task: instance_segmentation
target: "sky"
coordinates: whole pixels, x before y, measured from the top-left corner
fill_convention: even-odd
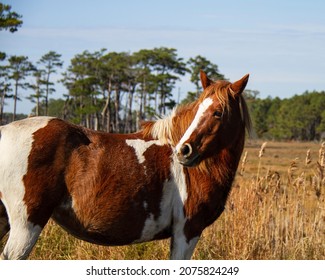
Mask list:
[[[70,65],[70,59],[86,50],[92,52],[105,48],[109,51],[130,52],[158,47],[167,47],[177,49],[178,56],[187,59],[200,55],[217,65],[220,72],[231,81],[236,81],[249,72],[250,78],[247,89],[258,90],[261,98],[272,97],[288,98],[296,94],[314,90],[321,91],[325,89],[325,0],[274,0],[270,1],[246,0],[177,0],[118,0],[54,0],[2,0],[1,2],[12,6],[12,10],[23,16],[23,26],[15,33],[0,31],[0,50],[10,55],[26,55],[34,64],[46,53],[52,50],[62,55],[64,66],[61,73]],[[179,91],[183,99],[188,91],[195,90],[187,74],[176,84],[175,93]],[[34,105],[24,98],[29,93],[22,93],[22,100],[17,107],[18,112],[29,113]],[[51,97],[58,98],[68,91],[58,83],[57,92]],[[4,111],[11,111],[12,104],[8,104]],[[59,74],[53,77],[54,81],[60,78]]]

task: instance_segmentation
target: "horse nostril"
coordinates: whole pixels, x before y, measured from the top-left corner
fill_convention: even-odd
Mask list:
[[[192,153],[192,148],[190,144],[187,143],[183,145],[181,149],[181,153],[185,158],[190,156]]]

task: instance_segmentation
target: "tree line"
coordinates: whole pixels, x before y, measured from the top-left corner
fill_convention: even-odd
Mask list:
[[[277,97],[273,98],[269,97],[264,99],[258,97],[259,93],[255,91],[247,91],[246,96],[252,119],[254,130],[258,138],[261,138],[275,140],[292,140],[307,141],[320,140],[325,138],[325,91],[306,91],[302,94],[296,95],[290,98],[281,99]]]
[[[191,74],[190,79],[194,86],[195,90],[187,93],[187,97],[182,102],[189,102],[195,99],[201,91],[199,72],[201,68],[214,80],[225,79],[224,75],[219,72],[218,66],[202,56],[198,55],[186,61],[177,55],[177,49],[161,47],[152,49],[143,49],[133,53],[125,52],[108,52],[105,48],[95,52],[85,51],[74,56],[62,76],[61,81],[53,81],[53,77],[63,66],[61,55],[52,50],[45,54],[35,63],[29,60],[27,56],[18,55],[8,55],[0,51],[0,125],[26,116],[22,114],[17,115],[17,103],[22,100],[22,91],[26,98],[35,103],[33,115],[47,115],[56,116],[85,126],[89,128],[111,132],[131,132],[139,129],[139,123],[143,120],[153,119],[155,115],[161,116],[165,114],[180,101],[172,93],[178,80],[187,73]],[[267,97],[269,98],[261,99],[258,91],[246,90],[245,94],[251,114],[256,136],[260,138],[290,140],[313,140],[320,139],[325,130],[325,92],[308,92],[285,99]],[[11,10],[11,6],[0,3],[0,30],[8,30],[15,33],[22,24],[22,16]],[[63,98],[51,98],[57,82],[61,83],[67,88]],[[13,98],[14,108],[12,113],[4,113],[5,101]]]
[[[65,86],[66,92],[63,99],[50,99],[51,94],[55,92],[55,83],[52,78],[63,66],[61,55],[53,51],[44,54],[36,63],[32,63],[26,56],[3,56],[3,62],[0,68],[0,89],[1,99],[0,106],[1,110],[0,115],[1,121],[6,99],[12,98],[14,104],[12,120],[16,119],[17,103],[22,100],[21,92],[28,93],[25,97],[36,104],[32,115],[47,115],[54,114],[78,124],[83,125],[89,128],[111,132],[129,132],[137,130],[140,121],[151,119],[156,115],[161,116],[165,114],[178,103],[172,93],[178,80],[188,72],[191,76],[191,80],[196,88],[195,92],[188,94],[187,100],[193,100],[201,90],[198,75],[200,69],[205,69],[210,76],[215,79],[224,79],[223,75],[219,73],[218,66],[199,55],[186,61],[177,55],[177,49],[161,47],[152,49],[143,49],[133,53],[125,52],[109,52],[105,49],[94,52],[85,51],[74,56],[59,82]]]
[[[190,78],[195,90],[187,93],[187,97],[180,102],[189,102],[195,99],[202,90],[199,77],[199,70],[204,69],[214,80],[226,78],[218,70],[218,66],[205,58],[199,55],[186,61],[178,56],[176,49],[162,47],[151,49],[144,49],[134,53],[120,52],[108,52],[104,49],[91,53],[87,51],[76,55],[71,61],[59,82],[65,86],[67,91],[63,98],[49,98],[55,91],[52,75],[62,68],[63,62],[60,55],[53,51],[46,53],[34,64],[23,56],[11,56],[6,59],[7,64],[0,66],[0,92],[1,104],[0,121],[4,123],[16,119],[16,105],[12,114],[7,114],[3,121],[3,110],[6,98],[13,98],[15,103],[22,100],[19,90],[28,89],[29,95],[24,97],[35,103],[32,115],[47,115],[56,116],[90,128],[105,131],[126,133],[138,130],[140,121],[151,119],[158,115],[163,115],[180,101],[172,94],[177,80],[186,73],[190,73]],[[282,140],[302,140],[307,141],[320,139],[325,130],[325,92],[307,91],[299,95],[284,99],[277,98],[260,98],[258,91],[246,90],[245,94],[252,118],[255,133],[258,138]],[[26,77],[33,78],[26,82]],[[25,116],[19,114],[18,119]]]
[[[200,69],[204,69],[214,80],[225,79],[224,75],[219,72],[218,66],[207,59],[199,55],[186,61],[177,55],[177,49],[162,47],[151,49],[143,49],[133,53],[125,52],[108,52],[104,49],[94,52],[85,51],[74,56],[66,70],[62,74],[62,80],[53,82],[52,76],[62,68],[63,64],[60,54],[51,51],[43,55],[36,63],[32,63],[26,56],[2,56],[2,64],[0,68],[0,122],[5,123],[17,119],[16,104],[23,99],[21,92],[28,93],[25,97],[35,103],[32,115],[47,115],[56,116],[90,128],[104,131],[126,133],[138,130],[142,120],[147,120],[164,115],[180,101],[172,92],[175,88],[176,81],[188,72],[195,91],[187,93],[187,97],[180,102],[190,102],[198,96],[202,89],[200,84],[199,73]],[[258,91],[246,90],[245,93],[252,118],[255,133],[258,138],[282,140],[316,140],[321,138],[325,130],[325,92],[307,91],[302,94],[285,99],[275,98],[260,98]],[[56,82],[62,83],[67,88],[63,98],[50,98],[54,92]],[[14,104],[13,113],[4,115],[5,99],[13,98]],[[19,114],[18,118],[25,117]]]

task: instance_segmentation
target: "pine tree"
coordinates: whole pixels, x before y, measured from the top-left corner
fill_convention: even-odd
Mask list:
[[[28,57],[24,56],[12,56],[8,59],[9,63],[8,69],[9,71],[9,79],[11,79],[14,83],[14,97],[13,95],[14,100],[13,121],[16,119],[16,115],[17,101],[21,100],[19,97],[18,93],[20,88],[25,89],[29,87],[31,85],[28,83],[24,83],[25,78],[29,75],[34,71],[35,71],[35,67],[33,65],[28,59]]]
[[[19,26],[20,28],[23,22],[21,19],[23,17],[17,13],[13,11],[11,11],[11,7],[12,6],[1,3],[0,4],[0,31],[4,29],[4,30],[8,30],[13,33],[14,31],[15,33],[18,29]]]
[[[214,64],[204,57],[199,55],[195,56],[197,57],[191,58],[189,59],[187,63],[189,67],[191,74],[191,82],[195,84],[196,89],[195,96],[195,98],[197,98],[202,90],[200,80],[200,70],[204,70],[205,73],[213,80],[218,80],[225,79],[224,75],[220,74],[218,69],[218,65]],[[194,95],[190,93],[190,98],[188,99],[193,99]]]
[[[50,79],[51,75],[56,73],[57,72],[57,68],[61,68],[63,65],[63,61],[61,61],[61,54],[59,54],[53,51],[50,51],[41,57],[41,59],[37,63],[44,67],[40,69],[43,77],[39,77],[39,81],[40,80],[42,85],[45,85],[44,103],[45,105],[45,115],[48,115],[48,103],[49,95],[53,93],[56,90],[52,87],[54,83],[50,81]]]

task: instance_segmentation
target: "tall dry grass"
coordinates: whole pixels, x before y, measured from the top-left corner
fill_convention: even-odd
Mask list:
[[[215,254],[210,254],[208,258],[237,259],[325,259],[325,178],[324,174],[325,166],[324,160],[325,148],[324,142],[319,151],[319,157],[312,160],[310,149],[306,154],[305,162],[297,158],[291,161],[286,171],[282,166],[277,171],[277,161],[281,159],[281,151],[269,156],[268,160],[264,160],[268,144],[264,143],[258,153],[257,171],[256,175],[241,172],[241,176],[237,176],[235,184],[227,204],[227,208],[222,217],[213,227],[207,230],[208,242],[214,242],[210,237],[217,233],[218,241],[213,243],[219,246]],[[274,164],[270,165],[264,164],[269,161],[273,157]],[[246,164],[249,158],[246,153]],[[294,148],[289,150],[293,154]]]
[[[246,146],[234,185],[223,214],[213,225],[206,229],[194,253],[193,259],[325,259],[325,142],[321,145],[313,143],[268,143],[250,142]],[[167,259],[169,254],[169,241],[165,240],[121,247],[109,247],[99,246],[84,242],[74,238],[66,233],[51,221],[44,230],[30,257],[34,259]]]

